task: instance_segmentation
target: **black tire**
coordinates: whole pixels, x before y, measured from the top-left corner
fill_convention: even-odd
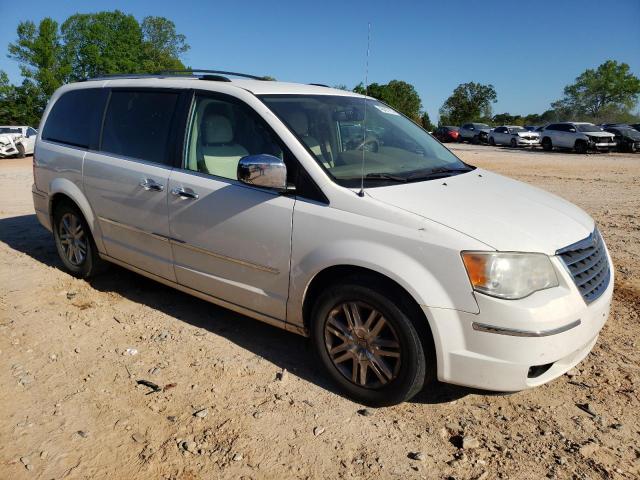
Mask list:
[[[475,135],[472,139],[470,143],[475,144],[473,145],[478,144],[480,143],[479,136],[477,135]]]
[[[511,148],[517,148],[517,143],[515,139],[513,137],[510,141],[510,144]]]
[[[552,142],[550,138],[548,137],[544,137],[541,143],[543,150],[547,151],[551,151],[553,148]]]
[[[17,158],[25,158],[25,149],[24,145],[20,144],[15,145],[18,151]]]
[[[60,258],[66,270],[72,275],[78,278],[89,278],[104,270],[105,262],[99,257],[97,249],[87,222],[78,207],[70,201],[63,201],[56,206],[53,217],[53,230],[56,247]],[[70,239],[68,232],[72,230],[76,232],[74,239]],[[76,225],[81,229],[79,230],[64,225]],[[74,252],[80,252],[77,256],[69,251],[71,247]],[[78,242],[70,246],[77,238]],[[72,222],[74,217],[77,223]]]
[[[582,140],[577,140],[575,143],[574,148],[577,154],[583,154],[587,153],[588,148],[586,142]]]
[[[311,324],[312,340],[316,354],[330,376],[349,397],[360,403],[374,407],[394,405],[408,400],[421,390],[427,378],[426,353],[414,322],[424,321],[424,318],[412,318],[409,308],[401,308],[402,302],[397,299],[389,298],[389,289],[376,285],[374,279],[353,278],[331,287],[324,291],[317,300],[312,311]],[[375,330],[392,335],[385,340],[382,334],[376,335],[374,339],[363,339],[355,329],[349,329],[346,322],[340,323],[346,328],[335,328],[338,315],[344,315],[343,304],[348,309],[354,305],[369,319],[374,309],[381,315],[367,328],[367,322],[357,322],[359,332]],[[372,352],[385,349],[395,350],[391,343],[397,344],[397,358]],[[339,350],[333,357],[347,356],[347,360],[335,364],[329,351]],[[362,378],[362,367],[355,357],[362,354],[365,387],[360,385]],[[382,329],[375,329],[380,321],[385,325]],[[381,359],[385,368],[377,368]],[[379,342],[386,342],[386,346],[376,346]],[[430,377],[435,369],[429,368]],[[337,340],[339,345],[334,345],[333,340]],[[332,334],[337,331],[341,336]],[[384,375],[385,371],[392,375]]]
[[[490,146],[496,146],[495,141],[493,137],[489,137],[489,138],[488,142]]]

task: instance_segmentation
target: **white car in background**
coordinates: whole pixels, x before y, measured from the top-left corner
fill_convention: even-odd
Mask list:
[[[37,130],[29,126],[0,126],[0,158],[15,157],[22,158],[26,155],[32,155],[34,150],[35,142],[37,135]]]
[[[540,145],[540,137],[538,132],[530,131],[523,127],[519,126],[498,126],[489,133],[488,143],[491,145],[508,145],[514,148],[521,146],[528,146],[532,147]]]
[[[561,122],[547,125],[541,132],[541,143],[544,150],[550,151],[554,148],[563,148],[575,150],[578,153],[585,153],[588,151],[609,151],[617,147],[617,145],[614,139],[615,135],[604,131],[599,127],[593,124],[585,122]]]

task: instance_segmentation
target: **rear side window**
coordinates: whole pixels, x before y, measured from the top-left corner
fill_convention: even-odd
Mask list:
[[[156,163],[169,164],[167,149],[171,125],[178,99],[178,93],[154,91],[123,91],[113,90],[105,116],[102,134],[101,150],[110,153],[144,160]]]
[[[97,129],[102,112],[102,89],[77,89],[63,94],[53,106],[46,120],[42,134],[42,139],[83,148],[90,148],[92,133]]]

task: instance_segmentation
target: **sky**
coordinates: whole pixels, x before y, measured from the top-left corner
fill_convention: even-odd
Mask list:
[[[26,3],[13,0],[0,0],[0,70],[6,71],[14,84],[22,81],[17,63],[7,57],[7,45],[16,39],[16,27],[20,21],[31,20],[37,23],[47,15],[61,23],[71,14],[119,9],[141,20],[147,15],[164,16],[174,21],[178,31],[186,36],[191,49],[183,58],[183,63],[194,68],[228,70],[260,75],[270,75],[284,81],[353,86],[364,81],[367,45],[367,24],[371,23],[368,82],[385,83],[396,78],[414,84],[424,108],[435,121],[438,109],[458,84],[472,81],[494,85],[499,99],[493,106],[494,113],[508,112],[514,114],[541,113],[562,96],[563,88],[587,68],[594,68],[608,59],[628,63],[635,74],[640,76],[640,0],[537,0],[526,2],[485,0],[423,1],[326,0],[309,2],[298,0],[223,2],[208,1],[32,0]]]

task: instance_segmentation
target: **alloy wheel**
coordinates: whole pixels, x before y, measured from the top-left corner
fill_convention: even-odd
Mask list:
[[[68,212],[61,217],[59,224],[59,237],[63,252],[67,260],[74,266],[80,266],[85,261],[87,253],[87,239],[80,220],[75,214]]]
[[[401,346],[395,330],[382,313],[370,305],[363,302],[346,302],[338,305],[330,311],[325,322],[324,331],[324,337],[326,349],[333,364],[340,373],[353,383],[359,386],[371,389],[376,389],[384,386],[396,378],[399,372],[402,358]]]

